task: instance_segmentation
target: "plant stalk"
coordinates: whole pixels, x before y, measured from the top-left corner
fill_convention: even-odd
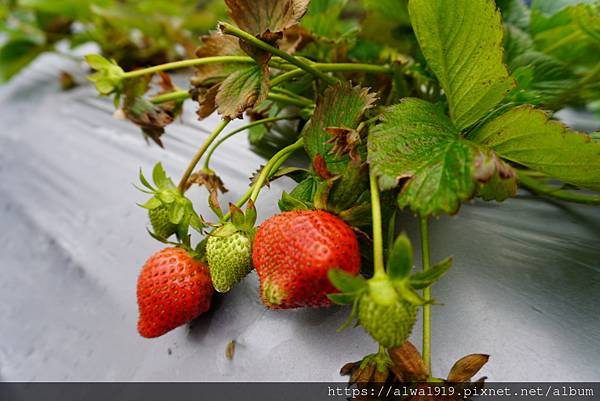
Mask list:
[[[554,198],[559,200],[582,204],[600,206],[600,195],[592,195],[580,194],[554,187],[546,184],[537,179],[533,178],[522,172],[519,172],[518,176],[519,182],[523,187],[535,194]]]
[[[178,187],[179,191],[183,194],[188,180],[196,166],[208,148],[223,130],[224,130],[231,120],[229,119],[223,119],[220,123],[204,142],[198,150],[189,164],[180,181]]]
[[[381,209],[380,195],[376,176],[374,174],[370,174],[370,184],[371,202],[372,214],[373,236],[374,273],[374,277],[380,277],[385,275],[383,248],[382,218]]]
[[[255,203],[257,199],[260,191],[268,178],[274,173],[273,168],[275,166],[281,165],[282,161],[287,159],[293,152],[303,147],[304,145],[304,141],[302,137],[294,143],[282,149],[273,156],[267,163],[262,170],[256,182],[253,186],[253,190],[251,194],[250,199]]]
[[[291,120],[299,118],[299,116],[283,116],[279,117],[272,117],[266,118],[252,122],[232,131],[217,141],[210,149],[207,154],[204,165],[204,170],[209,170],[210,160],[213,154],[220,145],[227,140],[237,134],[259,125],[274,122],[285,120]]]
[[[223,33],[235,36],[257,47],[283,59],[331,85],[337,83],[336,79],[323,73],[309,64],[277,48],[270,45],[250,34],[228,23],[220,22],[219,27]]]
[[[427,303],[423,307],[423,324],[422,347],[422,358],[429,372],[429,376],[431,376],[431,306],[429,302],[431,299],[431,291],[430,287],[423,289],[423,298]],[[422,267],[424,272],[430,269],[430,259],[428,218],[421,216],[420,219],[420,231],[422,255]]]
[[[255,63],[254,59],[248,56],[218,56],[212,57],[196,58],[167,63],[151,67],[126,72],[122,77],[126,79],[137,77],[157,72],[191,67],[204,64],[225,63]]]

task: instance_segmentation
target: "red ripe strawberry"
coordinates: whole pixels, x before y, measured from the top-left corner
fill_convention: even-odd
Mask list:
[[[261,299],[268,308],[283,309],[301,307],[322,307],[332,305],[326,294],[337,292],[329,280],[327,273],[329,269],[336,268],[357,275],[360,269],[360,257],[358,241],[351,227],[334,215],[323,211],[292,211],[273,216],[262,224],[256,234],[253,251],[253,263],[260,280]]]
[[[139,275],[137,287],[137,298],[140,312],[138,324],[138,330],[141,336],[148,338],[158,337],[177,327],[190,321],[209,309],[213,292],[213,288],[208,270],[204,263],[191,257],[186,251],[180,248],[167,248],[158,252],[148,259]]]

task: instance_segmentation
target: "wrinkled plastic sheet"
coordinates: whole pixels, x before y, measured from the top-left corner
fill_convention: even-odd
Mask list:
[[[216,117],[198,123],[190,106],[182,121],[168,128],[164,149],[147,145],[134,125],[113,119],[111,100],[98,98],[87,84],[67,93],[59,91],[56,76],[61,69],[81,71],[79,66],[46,56],[0,91],[0,380],[170,380],[219,381],[339,380],[339,367],[376,350],[376,345],[359,327],[335,333],[350,312],[346,307],[311,310],[269,311],[258,300],[256,274],[252,274],[226,296],[217,298],[210,313],[155,340],[142,339],[136,332],[137,307],[135,297],[136,277],[146,258],[161,247],[145,233],[146,215],[135,203],[145,199],[133,186],[139,168],[149,172],[155,162],[161,160],[171,175],[178,176],[197,147],[217,121]],[[444,377],[455,360],[469,353],[490,353],[490,363],[480,372],[493,380],[600,381],[600,208],[539,200],[524,192],[503,204],[476,202],[464,206],[459,215],[432,221],[432,260],[454,255],[455,264],[445,279],[432,288],[439,305],[433,306],[433,374]],[[231,191],[222,200],[236,200],[247,189],[248,177],[264,160],[250,151],[244,134],[226,142],[216,154],[213,164]],[[282,190],[292,188],[292,181],[276,181],[258,201],[261,220],[276,212],[276,202]],[[204,190],[194,188],[190,194],[202,214],[209,216]],[[401,225],[418,244],[415,218],[405,213]],[[229,341],[236,340],[235,356],[230,362],[224,354]],[[411,338],[420,343],[419,325]],[[577,115],[563,114],[572,121]]]

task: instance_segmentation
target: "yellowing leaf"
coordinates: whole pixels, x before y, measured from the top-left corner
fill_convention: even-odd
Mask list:
[[[571,131],[560,122],[550,120],[547,114],[530,106],[521,106],[507,112],[486,124],[478,130],[470,135],[471,140],[487,145],[502,157],[509,160],[539,171],[567,183],[594,190],[600,191],[600,144],[593,142],[589,135]]]
[[[514,82],[503,62],[503,30],[501,16],[492,0],[409,0],[409,11],[412,24],[422,51],[429,65],[437,77],[448,99],[451,119],[460,131],[477,122],[499,103],[514,86]]]
[[[223,81],[216,96],[216,103],[220,114],[226,118],[241,118],[243,113],[247,110],[267,99],[269,88],[269,83],[268,68],[255,65],[237,71],[232,74]]]

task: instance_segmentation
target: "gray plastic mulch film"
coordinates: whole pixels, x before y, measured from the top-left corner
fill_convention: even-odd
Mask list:
[[[177,176],[216,120],[216,116],[198,124],[189,106],[183,121],[168,128],[165,150],[146,145],[136,127],[112,118],[113,108],[110,100],[97,98],[92,87],[84,86],[69,92],[59,92],[56,77],[60,69],[78,67],[48,55],[0,90],[0,300],[0,380],[136,380],[251,381],[340,380],[338,370],[346,362],[356,360],[376,349],[374,342],[359,328],[336,332],[349,313],[345,307],[316,310],[267,311],[257,297],[257,279],[254,273],[225,297],[218,300],[209,314],[156,340],[141,339],[136,332],[137,307],[135,297],[136,276],[146,258],[161,247],[145,233],[146,217],[144,211],[134,205],[145,197],[133,187],[139,167],[148,172],[159,159],[170,173]],[[456,359],[470,353],[488,353],[492,358],[481,373],[494,381],[538,380],[543,381],[600,381],[600,209],[534,199],[525,192],[503,204],[476,202],[464,206],[458,216],[432,221],[432,257],[434,261],[454,254],[455,264],[448,276],[433,288],[434,297],[443,305],[433,307],[433,374],[444,377]],[[248,175],[264,161],[249,150],[244,134],[219,148],[214,165],[230,190],[224,200],[236,200],[248,185]],[[259,199],[260,220],[276,212],[276,202],[282,190],[291,187],[291,181],[279,181]],[[416,244],[418,238],[414,218],[406,213],[401,222]],[[209,215],[202,190],[194,189],[191,195],[203,214]],[[236,340],[235,357],[230,361],[224,355],[229,341]],[[411,338],[420,343],[419,325]]]

